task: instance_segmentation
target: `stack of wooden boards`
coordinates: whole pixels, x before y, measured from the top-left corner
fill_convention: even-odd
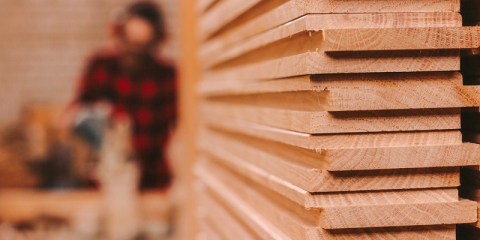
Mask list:
[[[480,169],[478,163],[474,166],[463,167],[461,170],[461,185],[459,189],[461,197],[478,202],[480,207]],[[471,49],[462,52],[461,63],[461,72],[464,78],[464,84],[472,86],[480,85],[480,53],[479,49]],[[479,108],[467,108],[462,110],[462,132],[464,141],[480,144],[480,113]],[[461,0],[461,10],[464,26],[480,26],[480,1],[476,0]],[[457,229],[459,239],[478,239],[480,235],[480,224],[477,220],[477,223],[465,225],[459,225]]]
[[[477,205],[475,201],[459,199],[460,166],[479,165],[480,147],[476,144],[462,142],[461,125],[461,108],[479,106],[480,89],[476,86],[465,86],[460,71],[460,50],[479,48],[480,32],[477,27],[462,27],[459,0],[358,0],[352,1],[322,0],[281,0],[277,1],[255,0],[199,0],[201,46],[199,55],[204,72],[198,91],[201,98],[202,125],[198,142],[202,152],[196,170],[199,181],[199,211],[202,233],[207,239],[456,239],[456,224],[477,222]]]

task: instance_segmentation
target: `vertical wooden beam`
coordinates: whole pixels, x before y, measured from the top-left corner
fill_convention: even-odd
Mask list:
[[[178,128],[180,141],[183,150],[179,160],[181,161],[178,165],[177,178],[182,185],[183,199],[179,209],[176,230],[176,239],[194,239],[197,233],[196,208],[196,199],[193,185],[195,179],[192,172],[192,168],[194,164],[197,153],[195,141],[197,129],[197,107],[196,86],[199,76],[199,71],[197,59],[197,13],[195,10],[196,0],[179,0],[177,4],[179,4],[179,11],[178,15],[179,19],[178,69],[179,73],[179,94],[180,116]]]

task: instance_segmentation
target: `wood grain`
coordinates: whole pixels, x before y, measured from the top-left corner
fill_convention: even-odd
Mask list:
[[[218,116],[223,119],[236,118],[278,128],[311,134],[369,132],[435,130],[460,129],[460,108],[440,109],[422,109],[371,111],[337,112],[317,111],[302,111],[264,107],[260,107],[247,105],[216,101],[204,101],[200,106],[200,111],[201,115],[205,115]]]
[[[290,239],[276,228],[262,218],[261,214],[260,214],[243,202],[241,198],[237,198],[236,196],[228,194],[222,194],[220,199],[222,200],[222,204],[228,206],[231,211],[246,225],[250,227],[255,233],[263,239]],[[203,169],[197,166],[194,170],[197,176],[205,176]],[[202,182],[206,183],[205,182],[205,178],[202,177]]]
[[[204,43],[200,50],[200,55],[203,58],[229,49],[232,45],[255,35],[286,23],[295,22],[296,20],[305,21],[305,29],[319,30],[331,28],[335,26],[337,28],[341,26],[347,28],[361,28],[367,25],[389,28],[390,27],[457,27],[461,26],[461,18],[457,11],[407,11],[395,10],[365,11],[373,14],[335,14],[331,15],[325,14],[313,14],[317,12],[311,9],[296,11],[290,6],[296,3],[288,2],[273,9],[266,8],[262,14],[257,14],[257,16],[234,26],[230,26],[212,39]],[[377,2],[385,7],[385,0],[381,2]],[[321,29],[316,29],[312,26],[319,26]],[[393,12],[399,12],[396,14],[390,14]],[[334,16],[342,16],[340,19]],[[304,16],[307,20],[301,20]],[[366,4],[361,7],[369,6]],[[262,11],[257,8],[256,11]],[[352,4],[352,0],[348,3]],[[391,0],[388,4],[392,4]],[[455,4],[459,4],[458,0]]]
[[[447,72],[445,73],[433,73],[429,75],[425,73],[395,74],[372,74],[314,75],[264,81],[228,81],[224,83],[216,81],[202,83],[199,87],[199,92],[204,95],[219,100],[231,102],[275,108],[310,111],[348,111],[371,110],[427,108],[472,107],[480,105],[480,86],[462,86],[462,78],[459,73]]]
[[[237,174],[242,177],[250,180],[258,185],[261,185],[302,206],[307,209],[314,208],[320,208],[340,206],[349,206],[358,202],[363,202],[367,205],[374,205],[381,201],[391,204],[401,204],[407,202],[417,203],[436,202],[449,202],[458,200],[458,190],[452,187],[446,188],[396,189],[385,190],[381,191],[374,190],[366,191],[347,191],[323,192],[311,193],[288,182],[249,162],[242,164],[235,162],[204,155],[207,160],[203,160],[202,164],[212,170],[225,171],[229,169],[233,175]]]
[[[377,239],[431,239],[455,239],[455,226],[440,226],[393,228],[354,229],[331,230],[327,231],[320,228],[313,229],[307,226],[303,223],[298,224],[298,220],[292,225],[284,222],[294,218],[293,214],[273,204],[262,206],[258,209],[258,204],[251,205],[242,198],[226,194],[220,194],[215,197],[229,206],[237,214],[243,217],[242,220],[247,224],[252,225],[257,228],[270,226],[274,225],[279,226],[275,233],[293,233],[295,236],[291,236],[287,239]],[[202,169],[197,167],[197,173],[202,179],[214,184],[218,182],[211,178],[210,174],[202,174]],[[264,239],[272,239],[271,235],[263,236]],[[286,239],[287,236],[279,237],[278,234],[276,239]],[[253,213],[248,215],[246,212]]]
[[[319,48],[323,46],[323,42],[326,41],[325,50],[333,50],[331,43],[337,33],[342,33],[349,34],[356,28],[362,29],[364,28],[379,30],[378,32],[374,31],[375,34],[380,34],[379,38],[384,36],[383,28],[392,30],[405,31],[405,29],[414,29],[418,28],[420,30],[412,30],[423,33],[435,30],[444,31],[440,38],[451,36],[452,31],[458,32],[464,29],[465,34],[471,33],[474,38],[476,32],[474,29],[468,30],[461,28],[461,19],[458,13],[390,13],[388,14],[314,14],[305,16],[288,23],[275,28],[232,45],[223,43],[225,47],[221,48],[221,44],[217,42],[218,48],[213,46],[216,40],[214,38],[213,43],[207,42],[200,52],[202,63],[204,68],[208,68],[220,63],[240,56],[244,54],[284,39],[291,40],[292,36],[302,33],[317,32],[323,32],[326,38],[318,38],[315,47]],[[438,38],[431,39],[436,43],[444,43],[442,47],[448,46]],[[457,37],[448,42],[453,43],[460,40]],[[404,41],[394,40],[400,42],[399,46],[405,45]],[[384,32],[387,36],[398,32],[388,33]],[[406,41],[411,42],[412,38]]]
[[[417,205],[401,204],[393,206],[389,205],[383,206],[379,205],[372,207],[348,207],[340,209],[333,209],[327,208],[323,210],[322,215],[326,218],[322,219],[320,224],[323,228],[328,229],[359,228],[375,226],[386,226],[421,225],[440,224],[465,223],[472,223],[477,222],[477,214],[474,210],[478,208],[475,202],[467,200],[461,200],[457,202],[429,204],[419,204]],[[398,218],[393,217],[391,216],[397,216]]]
[[[480,229],[480,219],[480,189],[478,186],[468,185],[463,186],[463,185],[459,187],[459,195],[463,198],[469,199],[474,201],[477,202],[477,216],[478,218],[476,223],[469,224],[472,226]]]
[[[237,178],[227,173],[216,180],[213,179],[219,176],[216,171],[214,174],[210,174],[211,178],[205,181],[208,187],[215,192],[217,196],[225,194],[237,196],[237,198],[241,198],[258,211],[266,218],[279,218],[284,222],[285,226],[279,228],[286,231],[289,236],[296,239],[297,234],[303,235],[306,229],[315,229],[319,231],[323,230],[322,226],[323,220],[328,219],[324,214],[329,214],[335,209],[340,211],[348,209],[349,207],[339,207],[319,209],[312,209],[308,210],[276,194],[270,192],[266,189],[247,186],[248,182],[244,183]],[[454,206],[459,207],[467,205],[470,211],[476,203],[469,201],[458,201],[454,202],[433,203],[421,204],[408,204],[390,205],[393,209],[394,206],[403,207],[408,207],[418,210],[419,217],[426,216],[426,218],[431,218],[430,214],[438,215],[438,211],[449,211],[441,206]],[[372,226],[381,225],[371,221],[377,217],[370,215],[362,221],[363,225],[370,225]],[[409,222],[401,212],[397,212],[388,219],[396,219],[402,221]],[[462,216],[455,214],[450,217],[456,216],[460,221],[472,221],[472,216]],[[360,206],[356,210],[363,211],[369,206]],[[430,220],[425,220],[425,222],[437,222],[441,217]],[[342,219],[348,222],[341,227],[348,228],[349,219]],[[265,212],[265,208],[275,209],[275,211],[269,212]],[[435,210],[429,210],[427,206],[438,208]],[[426,210],[426,212],[421,212],[421,210]],[[415,220],[410,222],[416,224],[415,223]],[[401,225],[401,223],[392,223]],[[288,210],[288,214],[284,213]],[[444,220],[449,221],[445,217]]]
[[[238,133],[262,139],[313,150],[330,149],[361,148],[397,147],[418,146],[454,145],[458,145],[462,143],[462,137],[460,131],[451,130],[439,131],[405,132],[383,133],[369,133],[347,134],[325,135],[314,135],[284,130],[235,119],[228,122],[215,117],[204,116],[204,122],[207,122],[210,126],[231,132]]]
[[[413,168],[448,167],[461,166],[478,165],[480,161],[480,145],[467,143],[458,145],[401,147],[363,148],[337,149],[322,149],[317,151],[313,151],[287,145],[259,139],[237,134],[212,130],[201,130],[201,137],[202,141],[198,144],[203,148],[211,152],[225,151],[244,159],[252,159],[246,161],[262,161],[266,162],[265,164],[255,163],[268,168],[270,161],[289,163],[296,163],[312,169],[334,171],[367,170]],[[288,163],[286,167],[288,170]]]
[[[433,73],[429,75],[425,73],[395,74],[356,74],[334,75],[315,75],[263,81],[248,81],[244,83],[240,81],[229,81],[223,84],[217,81],[209,83],[205,82],[199,86],[199,92],[204,95],[217,100],[274,108],[309,111],[348,111],[371,110],[429,108],[464,107],[472,107],[480,105],[480,86],[463,86],[461,74],[450,72],[444,73]]]
[[[222,0],[198,0],[196,9],[198,13],[199,14],[203,13],[210,7],[214,4],[219,2]]]
[[[478,27],[459,27],[455,28],[392,28],[350,29],[346,30],[340,29],[323,30],[325,42],[324,52],[363,51],[377,51],[400,50],[417,50],[440,49],[468,49],[480,47],[479,36],[480,32]]]
[[[299,161],[289,161],[282,158],[257,151],[257,155],[250,155],[251,152],[243,154],[228,152],[228,150],[211,147],[205,145],[201,147],[218,161],[234,165],[238,168],[243,164],[254,165],[273,175],[286,181],[295,186],[310,192],[360,191],[365,190],[408,189],[424,188],[447,187],[454,187],[459,185],[459,169],[454,167],[452,168],[431,168],[401,169],[358,171],[352,171],[330,172],[324,169],[309,165],[305,162]]]
[[[224,97],[216,99],[226,102],[272,108],[286,109],[304,111],[328,111],[332,112],[345,111],[393,110],[435,108],[447,108],[476,107],[480,105],[480,86],[454,86],[442,85],[432,82],[419,86],[403,84],[404,83],[387,86],[379,83],[376,87],[368,88],[348,87],[342,88],[328,87],[324,90],[314,91],[288,92],[280,93],[248,95],[237,97]],[[276,101],[281,98],[283,101]]]
[[[480,27],[463,27],[459,0],[379,0],[327,1],[307,0],[202,0],[199,4],[201,49],[199,55],[204,72],[199,86],[201,125],[197,140],[201,154],[195,172],[199,181],[197,188],[207,238],[230,239],[455,239],[455,224],[479,225],[480,203],[462,198],[480,199],[475,180],[480,166],[480,144],[461,142],[467,140],[480,143],[474,118],[460,121],[460,116],[474,116],[474,111],[466,110],[480,107],[480,86],[465,85],[460,70],[460,49],[477,49],[480,45]],[[470,130],[463,137],[459,127]],[[470,79],[476,70],[467,70]]]
[[[450,71],[459,69],[459,50],[398,51],[349,52],[335,53],[326,53],[321,49],[324,38],[322,32],[304,32],[263,47],[241,57],[216,66],[205,73],[205,79],[211,80],[228,79],[267,79],[312,74],[345,73],[382,72],[405,72],[428,71]],[[258,41],[265,41],[260,36]]]
[[[204,209],[204,213],[206,217],[212,224],[212,226],[220,232],[222,236],[222,239],[231,240],[243,239],[248,240],[260,239],[260,236],[257,235],[252,231],[244,224],[237,219],[233,214],[223,206],[223,204],[203,192],[199,192],[200,199],[200,203]]]
[[[234,79],[224,79],[220,81],[204,81],[199,84],[197,90],[200,95],[204,97],[236,96],[239,95],[251,95],[269,93],[295,92],[310,91],[322,91],[332,88],[345,88],[354,87],[360,89],[379,87],[387,85],[416,86],[420,86],[425,83],[430,84],[439,83],[436,85],[458,86],[462,86],[463,76],[458,72],[427,72],[425,73],[420,72],[416,73],[375,73],[353,74],[336,74],[312,75],[259,81]]]
[[[222,240],[222,238],[220,234],[214,229],[211,222],[205,219],[201,219],[203,220],[199,222],[200,230],[199,234],[197,234],[196,239],[201,240]]]
[[[263,0],[244,0],[240,1],[236,0],[222,0],[214,6],[200,18],[199,27],[200,30],[199,35],[199,40],[204,40],[230,22],[246,11],[251,8],[256,4]]]
[[[246,63],[248,62],[239,63],[226,67],[209,71],[204,74],[204,79],[211,81],[218,81],[224,79],[237,79],[242,80],[255,79],[271,79],[303,75],[318,74],[353,73],[374,73],[393,72],[446,71],[458,71],[460,68],[459,50],[440,50],[418,51],[394,51],[372,52],[333,53],[318,52],[305,50],[304,52],[288,56],[281,56],[286,52],[278,52],[273,55],[257,52],[255,56],[269,58],[265,61]],[[293,49],[293,46],[276,46],[275,49]],[[306,46],[301,43],[295,43],[294,46]],[[259,60],[252,57],[249,61],[254,59]]]

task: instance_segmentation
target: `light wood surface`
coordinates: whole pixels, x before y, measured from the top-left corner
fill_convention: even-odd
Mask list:
[[[192,174],[192,170],[197,154],[195,140],[196,133],[198,126],[198,119],[197,112],[198,98],[195,92],[195,86],[199,79],[200,72],[198,59],[193,57],[198,53],[198,27],[199,17],[196,10],[196,6],[197,0],[180,0],[175,2],[178,6],[178,12],[179,20],[176,29],[167,29],[170,31],[174,31],[178,34],[177,55],[176,63],[178,83],[178,117],[177,128],[172,139],[172,146],[176,146],[177,157],[169,155],[170,163],[174,172],[176,185],[181,189],[176,204],[183,207],[177,209],[175,221],[176,229],[174,239],[182,240],[187,239],[195,239],[198,231],[198,221],[192,214],[196,208],[196,195],[193,187],[196,177]],[[166,154],[172,154],[173,150]]]
[[[239,104],[217,101],[204,101],[200,106],[200,113],[203,115],[217,116],[223,119],[240,119],[287,130],[314,134],[339,133],[372,132],[435,130],[460,129],[460,109],[456,108],[442,109],[422,109],[371,111],[339,112],[315,111],[303,111],[254,106],[243,104]]]
[[[217,81],[204,81],[198,84],[197,90],[200,95],[206,97],[249,95],[268,93],[297,92],[306,91],[322,91],[333,87],[340,88],[347,88],[352,87],[361,89],[400,84],[400,86],[404,85],[422,86],[424,83],[429,84],[439,83],[437,85],[462,86],[463,76],[458,72],[431,72],[423,73],[419,72],[417,73],[395,73],[341,74],[311,75],[261,81],[243,80],[234,78]]]
[[[222,204],[229,207],[234,214],[244,223],[248,226],[259,236],[263,239],[290,239],[276,228],[262,218],[261,214],[260,214],[243,202],[241,198],[237,198],[236,196],[227,194],[222,194],[220,199],[222,200]],[[201,168],[196,167],[195,170],[196,175],[199,176],[203,173]],[[206,194],[204,191],[202,194]]]
[[[376,15],[379,13],[422,13],[427,12],[439,15],[446,13],[459,12],[459,0],[447,1],[438,1],[434,0],[418,1],[377,1],[373,2],[369,1],[351,1],[345,2],[330,0],[321,2],[310,0],[294,0],[292,1],[278,1],[276,6],[257,7],[255,11],[259,12],[254,18],[250,17],[247,21],[238,21],[241,23],[229,27],[212,40],[206,43],[202,50],[210,48],[219,50],[231,44],[255,35],[262,32],[291,21],[311,13],[357,13],[348,15],[353,18],[360,13],[376,13],[370,15]],[[388,23],[383,27],[389,27]],[[352,26],[356,25],[353,20]]]
[[[380,29],[403,28],[418,28],[421,33],[429,33],[434,29],[438,30],[443,29],[446,33],[450,33],[461,30],[461,19],[458,13],[387,13],[385,14],[310,14],[270,30],[264,33],[231,44],[231,40],[220,37],[215,38],[203,45],[200,54],[204,68],[208,68],[225,61],[235,58],[259,48],[264,47],[277,41],[284,39],[288,39],[300,33],[319,32],[323,31],[326,38],[322,39],[317,39],[316,46],[321,49],[325,43],[329,44],[337,32],[344,33],[351,33],[352,29],[359,28],[370,28],[367,31],[375,29],[380,32],[373,31],[381,37],[386,37],[395,33],[385,33]],[[437,43],[442,43],[446,46],[444,42],[437,38],[432,38]],[[463,31],[466,33],[477,33],[472,29]],[[331,45],[326,45],[326,50],[331,49]],[[406,43],[410,43],[412,39],[408,39]],[[399,46],[405,45],[403,41]],[[240,38],[238,34],[234,37]],[[331,37],[329,30],[332,30]],[[457,40],[452,40],[451,43]]]
[[[204,219],[201,220],[199,224],[200,230],[199,228],[199,233],[196,237],[196,239],[201,240],[222,240],[222,236],[216,231],[211,222]]]
[[[226,239],[285,239],[456,239],[456,223],[477,226],[480,211],[479,192],[475,184],[480,164],[480,145],[463,141],[480,142],[475,117],[465,121],[460,117],[475,116],[480,106],[480,86],[465,85],[460,72],[460,50],[480,48],[480,27],[463,27],[459,0],[381,0],[377,1],[297,0],[216,0],[201,0],[200,35],[201,42],[198,57],[203,69],[196,93],[202,98],[199,103],[200,130],[196,139],[201,154],[195,169],[202,221],[206,223],[205,231]],[[470,129],[462,136],[461,127]]]
[[[407,225],[411,226],[420,225],[440,224],[465,223],[472,223],[477,222],[477,212],[475,212],[477,205],[475,202],[467,200],[461,200],[457,202],[428,204],[401,204],[393,206],[387,205],[383,206],[379,205],[371,207],[351,207],[339,209],[333,209],[327,208],[323,210],[322,215],[326,217],[320,224],[323,228],[327,229],[360,228],[374,226],[378,227],[385,226],[402,226]],[[409,220],[404,217],[409,215]]]
[[[480,229],[480,218],[480,189],[478,185],[473,185],[468,182],[466,182],[468,183],[459,187],[459,195],[463,198],[469,199],[474,201],[477,202],[477,222],[470,224],[473,227]],[[463,183],[465,183],[467,179],[463,178],[463,175],[462,177]],[[477,179],[479,174],[478,170],[475,174],[477,175],[476,177]]]
[[[325,30],[323,31],[325,42],[325,52],[376,51],[409,50],[447,49],[468,49],[480,47],[480,43],[479,38],[480,28],[476,27],[459,27],[455,28],[401,28],[355,29],[341,30],[337,29]]]
[[[276,108],[310,111],[349,111],[372,110],[401,109],[432,108],[476,107],[480,104],[480,86],[462,86],[462,77],[458,73],[450,72],[443,73],[433,73],[429,75],[425,73],[395,74],[356,74],[334,75],[313,75],[263,81],[238,81],[234,80],[223,83],[218,81],[210,82],[203,82],[199,87],[198,91],[203,95],[223,101]],[[276,101],[280,98],[284,101]]]
[[[257,235],[230,213],[220,202],[215,200],[207,194],[200,193],[200,203],[204,209],[206,217],[212,224],[213,227],[219,231],[224,239],[229,240],[234,240],[241,239],[250,240],[259,239],[261,238]]]
[[[236,0],[223,0],[215,5],[200,18],[199,27],[200,30],[199,35],[199,40],[204,40],[227,24],[262,0],[244,0],[240,1]]]
[[[196,1],[196,9],[199,14],[203,13],[204,12],[210,7],[217,2],[222,1],[220,0],[200,0]]]
[[[276,108],[310,111],[355,111],[378,110],[412,109],[435,108],[447,108],[476,107],[480,105],[480,86],[455,86],[444,85],[440,82],[432,82],[428,83],[426,82],[422,85],[410,84],[401,82],[396,84],[388,84],[376,83],[376,86],[362,88],[356,87],[351,87],[337,88],[333,86],[329,88],[327,83],[325,90],[276,93],[266,94],[260,94],[238,97],[223,97],[218,99],[229,102]],[[283,99],[283,101],[275,101],[278,99]],[[430,95],[433,98],[425,98]],[[433,102],[431,99],[437,99]]]
[[[299,230],[289,238],[300,239],[366,239],[387,237],[388,235],[402,238],[402,236],[407,237],[404,239],[412,238],[416,238],[410,234],[413,234],[422,228],[411,227],[403,229],[402,228],[386,229],[348,229],[337,231],[325,231],[319,227],[314,230],[309,227],[302,224],[303,228],[298,226],[298,221],[292,225],[284,223],[292,218],[294,214],[275,206],[275,204],[270,204],[263,206],[258,210],[256,202],[253,206],[244,202],[246,197],[238,197],[230,200],[236,200],[232,202],[226,200],[233,195],[227,194],[219,194],[215,196],[223,201],[238,213],[243,214],[243,211],[236,210],[239,205],[243,207],[250,208],[255,215],[246,215],[253,221],[246,220],[249,224],[256,220],[261,220],[260,226],[269,226],[271,222],[280,228],[282,232],[293,233],[292,228]],[[429,233],[431,237],[436,236],[438,237],[443,235],[441,233],[427,230],[441,229],[434,227],[428,227],[421,232]],[[285,238],[276,238],[280,240]],[[258,213],[262,213],[260,215],[256,215]],[[410,229],[411,233],[406,229]],[[405,229],[409,232],[404,232]],[[445,226],[449,228],[451,226]]]
[[[225,65],[209,71],[204,74],[204,79],[212,80],[233,79],[245,80],[254,79],[270,79],[313,74],[358,73],[403,72],[436,71],[458,71],[460,68],[459,50],[444,50],[410,51],[358,52],[332,53],[328,54],[322,51],[316,51],[317,47],[310,45],[315,41],[310,41],[315,38],[324,38],[319,34],[312,34],[312,36],[307,35],[288,42],[281,42],[285,44],[276,44],[269,49],[263,49],[267,52],[259,51],[252,55],[236,62],[229,62],[229,66]],[[295,48],[302,48],[296,52]],[[278,51],[278,49],[285,49],[285,51]]]
[[[238,178],[234,178],[227,174],[216,180],[214,178],[219,176],[210,174],[212,178],[207,180],[207,185],[215,192],[217,196],[225,194],[233,195],[247,202],[252,207],[266,218],[273,220],[272,223],[279,227],[291,237],[297,240],[297,236],[301,236],[314,229],[319,232],[325,232],[321,226],[323,221],[318,219],[324,219],[324,214],[325,208],[321,211],[314,209],[307,210],[299,206],[297,208],[285,199],[282,199],[276,195],[271,195],[266,189],[262,189],[260,194],[256,187],[248,187],[238,181]],[[450,204],[456,204],[451,202],[443,203],[431,203],[430,207],[438,204],[437,208],[441,205],[446,206]],[[397,218],[405,220],[405,216],[397,213],[389,219]],[[428,204],[412,204],[413,209],[422,209],[422,205],[430,205]],[[362,223],[366,225],[373,223],[372,225],[376,225],[367,218]],[[472,216],[462,216],[466,221],[471,221]],[[471,205],[476,205],[472,202],[466,201],[459,201],[462,203],[466,202]],[[336,207],[331,209],[347,209],[344,207]],[[406,206],[410,204],[401,204],[397,206]],[[356,208],[360,211],[361,208],[366,206]],[[429,215],[425,211],[424,213],[422,214]],[[370,217],[374,219],[377,217]],[[467,217],[471,219],[466,220]]]
[[[255,166],[269,173],[269,175],[273,175],[294,186],[310,192],[324,192],[349,191],[401,189],[434,188],[439,187],[454,187],[459,186],[459,169],[454,167],[452,168],[435,168],[401,169],[361,171],[352,171],[330,172],[321,168],[310,166],[308,164],[288,161],[271,156],[265,157],[260,155],[258,160],[254,154],[247,157],[239,156],[222,149],[218,149],[212,150],[211,148],[207,150],[210,156],[218,162],[221,162],[237,168],[242,168],[242,164],[251,167]],[[257,174],[251,171],[247,174]]]
[[[417,203],[412,203],[405,199],[399,204],[386,202],[385,199],[378,199],[374,200],[375,204],[365,203],[364,201],[350,202],[350,204],[341,206],[326,206],[311,208],[305,208],[270,190],[252,182],[222,168],[209,166],[209,173],[224,185],[222,190],[218,189],[217,193],[222,195],[226,187],[238,196],[242,195],[246,199],[258,202],[258,199],[264,197],[266,201],[276,204],[293,212],[301,219],[313,226],[318,226],[324,229],[354,228],[390,226],[419,225],[430,225],[443,218],[444,223],[448,223],[449,220],[443,217],[435,216],[442,211],[452,211],[451,217],[457,217],[457,220],[450,219],[454,221],[461,219],[460,222],[466,223],[476,222],[476,202],[465,200],[452,200],[437,199],[430,202],[422,202],[422,200],[416,200]],[[459,208],[454,210],[438,209],[437,210],[429,209],[429,207],[436,208]],[[387,218],[384,214],[390,215]],[[214,184],[219,188],[218,184]]]
[[[227,122],[214,117],[210,118],[205,117],[204,120],[211,126],[229,131],[263,139],[308,149],[321,151],[321,149],[369,148],[390,147],[425,146],[448,145],[457,145],[462,143],[462,137],[460,131],[453,130],[437,131],[407,132],[381,133],[338,134],[334,135],[314,135],[284,130],[235,119]]]
[[[270,161],[287,164],[286,168],[288,169],[288,163],[294,163],[302,165],[307,168],[315,168],[320,170],[337,171],[389,169],[416,168],[445,167],[478,165],[480,161],[480,146],[477,144],[465,143],[458,145],[401,147],[363,148],[329,149],[322,149],[318,151],[313,151],[287,145],[259,139],[237,134],[212,130],[202,130],[200,136],[199,145],[205,150],[213,153],[220,151],[224,151],[252,162],[259,161],[258,165],[267,167],[271,165]],[[267,162],[261,165],[261,161]]]
[[[407,202],[417,203],[434,202],[449,202],[458,200],[458,189],[450,187],[424,189],[426,188],[416,189],[400,189],[377,191],[347,191],[323,192],[311,193],[292,184],[264,170],[259,167],[249,163],[242,164],[227,162],[225,160],[209,156],[205,156],[208,160],[203,161],[202,166],[207,167],[213,171],[224,171],[229,168],[233,175],[240,175],[250,180],[258,185],[261,185],[302,206],[307,209],[314,208],[320,208],[340,206],[349,206],[359,201],[367,205],[376,205],[380,201],[385,201],[391,204],[399,204]]]

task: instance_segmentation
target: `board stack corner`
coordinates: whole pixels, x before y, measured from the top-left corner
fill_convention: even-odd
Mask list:
[[[461,185],[459,188],[460,197],[476,201],[480,207],[480,200],[479,196],[480,190],[480,171],[479,167],[480,163],[480,158],[476,165],[461,167]],[[461,59],[461,72],[463,76],[464,85],[473,86],[480,86],[480,53],[479,48],[462,50]],[[463,141],[471,143],[480,144],[480,112],[478,106],[471,108],[466,108],[462,109],[461,123],[462,127]],[[461,0],[461,11],[463,19],[463,25],[470,27],[480,26],[480,1],[470,0]],[[478,220],[476,223],[458,225],[457,235],[459,239],[477,239],[480,233],[480,225]]]
[[[465,82],[466,52],[473,53],[480,45],[480,30],[474,24],[466,25],[460,13],[461,5],[457,0],[342,1],[286,0],[278,1],[256,0],[198,0],[200,49],[198,54],[203,72],[197,91],[200,98],[201,125],[198,142],[201,153],[195,168],[199,200],[198,213],[201,229],[200,238],[215,239],[453,239],[474,230],[478,218],[476,201],[470,188],[463,186],[468,176],[480,177],[472,173],[480,163],[480,146],[473,141],[466,142],[465,121],[474,126],[480,103],[480,85]]]

